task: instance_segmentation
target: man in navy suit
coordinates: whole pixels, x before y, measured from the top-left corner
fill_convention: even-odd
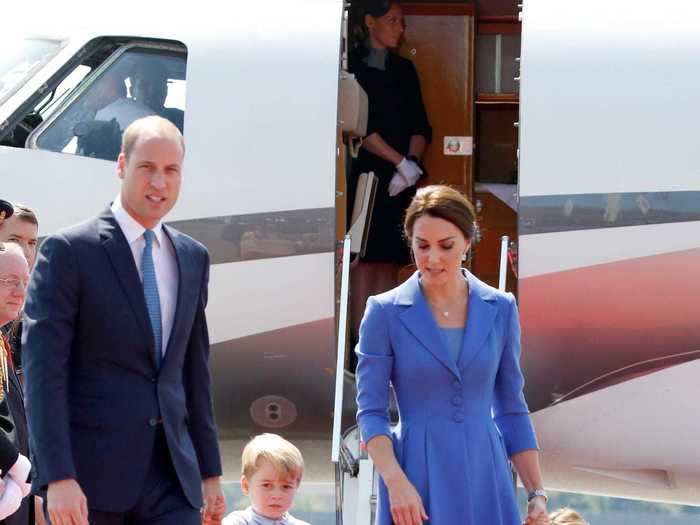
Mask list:
[[[53,525],[86,525],[109,525],[218,523],[224,514],[224,500],[220,482],[221,469],[208,368],[209,345],[205,315],[210,258],[204,245],[160,222],[177,201],[181,183],[184,142],[178,128],[161,117],[146,117],[131,124],[124,134],[117,166],[121,184],[120,196],[97,217],[48,237],[43,243],[28,292],[23,345],[26,380],[26,402],[35,467],[35,489],[47,489],[47,509]]]

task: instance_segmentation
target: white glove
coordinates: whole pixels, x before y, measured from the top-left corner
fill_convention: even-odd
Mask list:
[[[405,178],[406,182],[410,185],[414,185],[418,180],[423,173],[423,172],[417,163],[404,157],[401,161],[396,167],[399,173]]]
[[[7,477],[4,482],[4,490],[0,496],[0,520],[3,520],[18,510],[21,504],[22,498],[22,491],[12,478]]]
[[[24,456],[20,454],[12,467],[8,470],[7,474],[22,492],[22,498],[28,495],[31,488],[31,484],[26,482],[31,471],[31,462]]]
[[[389,184],[388,191],[389,194],[392,198],[412,185],[406,179],[401,173],[397,171],[394,174]]]
[[[409,187],[415,185],[423,172],[417,163],[404,157],[397,166],[397,172],[395,172],[390,182],[388,190],[391,197],[394,197]]]

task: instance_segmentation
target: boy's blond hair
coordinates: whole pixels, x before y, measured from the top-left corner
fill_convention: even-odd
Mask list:
[[[269,433],[263,433],[251,439],[245,447],[242,454],[241,469],[242,475],[249,479],[255,474],[262,461],[270,462],[280,476],[286,476],[296,478],[298,485],[301,481],[304,469],[304,461],[299,449],[290,442],[278,435]]]
[[[584,518],[577,512],[570,508],[563,508],[551,513],[549,516],[552,525],[588,525]]]

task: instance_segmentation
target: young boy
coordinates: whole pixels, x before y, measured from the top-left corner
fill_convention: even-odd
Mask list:
[[[308,523],[293,517],[287,511],[292,505],[295,494],[300,484],[304,468],[303,458],[299,450],[290,442],[275,434],[266,433],[257,436],[248,443],[242,452],[241,479],[242,492],[250,498],[251,504],[247,509],[229,514],[223,521],[223,525],[309,525]]]

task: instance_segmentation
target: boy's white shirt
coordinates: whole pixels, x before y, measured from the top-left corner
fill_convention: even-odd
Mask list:
[[[234,511],[224,518],[221,525],[311,525],[307,522],[295,518],[287,512],[278,520],[271,519],[264,516],[255,511],[251,506],[244,510]]]

